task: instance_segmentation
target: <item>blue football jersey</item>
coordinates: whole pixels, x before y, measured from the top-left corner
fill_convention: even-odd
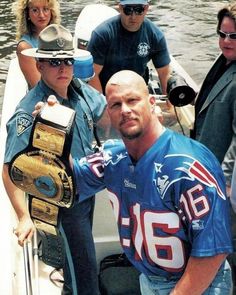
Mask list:
[[[203,257],[232,252],[229,213],[229,203],[225,191],[225,181],[220,165],[212,153],[205,147],[196,141],[167,129],[146,153],[135,164],[131,159],[122,141],[116,140],[110,140],[104,144],[103,150],[99,153],[80,160],[74,160],[74,170],[77,188],[81,201],[101,190],[107,188],[118,226],[121,243],[125,253],[134,266],[140,271],[148,275],[174,276],[180,277],[185,269],[189,256]]]

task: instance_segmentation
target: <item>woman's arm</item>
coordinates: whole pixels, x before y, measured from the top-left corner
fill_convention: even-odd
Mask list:
[[[17,54],[20,67],[23,74],[27,82],[30,86],[31,88],[35,86],[38,82],[40,80],[41,76],[37,69],[36,65],[36,61],[35,58],[26,56],[21,53],[24,49],[32,48],[27,42],[23,41],[22,41],[18,44],[17,49]]]

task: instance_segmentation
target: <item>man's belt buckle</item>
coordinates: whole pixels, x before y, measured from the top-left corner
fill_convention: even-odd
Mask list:
[[[59,206],[65,207],[69,207],[73,204],[71,199],[74,194],[74,191],[72,175],[68,175],[63,162],[54,155],[43,151],[35,150],[35,151],[24,153],[17,157],[15,161],[12,163],[11,170],[11,176],[14,180],[15,185],[24,191],[39,198],[46,200]]]

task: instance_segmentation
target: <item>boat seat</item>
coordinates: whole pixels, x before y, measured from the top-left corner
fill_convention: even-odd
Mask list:
[[[116,254],[110,255],[106,257],[101,261],[100,266],[99,279],[99,283],[101,295],[141,295],[139,282],[139,278],[140,272],[134,268],[126,257],[124,253]]]

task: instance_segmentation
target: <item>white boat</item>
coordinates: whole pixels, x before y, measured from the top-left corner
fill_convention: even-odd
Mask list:
[[[25,268],[22,248],[18,246],[16,237],[13,233],[13,229],[17,223],[17,219],[7,196],[1,177],[0,179],[0,189],[1,193],[0,204],[0,214],[1,218],[0,229],[1,238],[0,249],[0,276],[1,280],[0,289],[0,294],[7,295],[26,295],[26,291]],[[108,199],[105,191],[102,191],[103,197],[97,197],[95,209],[93,233],[96,247],[96,251],[98,264],[106,256],[116,253],[122,253],[120,245],[114,216]],[[0,137],[1,150],[0,157],[0,164],[2,168],[4,154],[4,150],[6,135],[6,123],[13,113],[17,104],[27,91],[27,84],[20,70],[17,58],[14,58],[10,63],[5,89],[2,111],[2,115]],[[77,46],[79,42],[89,41],[92,29],[96,26],[103,20],[118,13],[114,9],[101,4],[92,4],[86,6],[77,20],[75,34],[75,43]],[[45,264],[40,260],[38,268],[35,270],[36,276],[33,273],[33,282],[35,294],[48,295],[57,295],[61,294],[61,289],[53,284],[49,279],[49,275],[53,269]],[[193,108],[190,104],[184,107],[177,108],[177,112],[180,118],[181,123],[188,129],[192,126],[193,120]],[[185,79],[187,83],[197,92],[198,87],[191,78],[172,56],[171,64],[173,69]],[[156,85],[157,78],[153,72],[154,77],[153,82]],[[159,104],[163,105],[162,101],[158,100]],[[37,271],[39,280],[34,280],[37,276]],[[31,264],[33,264],[33,258],[31,258]],[[82,30],[82,24],[84,25]]]

